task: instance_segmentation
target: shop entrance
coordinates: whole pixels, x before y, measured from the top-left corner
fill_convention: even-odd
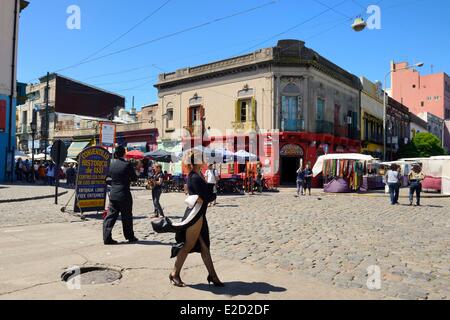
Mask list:
[[[282,157],[281,160],[281,184],[284,185],[295,185],[296,183],[296,176],[297,176],[296,172],[298,169],[300,165],[300,158],[292,157]]]

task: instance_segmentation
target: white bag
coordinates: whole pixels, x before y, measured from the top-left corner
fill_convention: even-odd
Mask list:
[[[196,204],[199,198],[199,196],[197,195],[192,195],[188,197],[187,197],[185,201],[185,204],[189,207],[187,208],[193,209]]]

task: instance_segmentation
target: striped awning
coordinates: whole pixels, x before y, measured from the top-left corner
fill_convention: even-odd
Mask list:
[[[81,152],[90,144],[90,141],[81,141],[77,142],[72,142],[68,150],[68,158],[76,159]]]

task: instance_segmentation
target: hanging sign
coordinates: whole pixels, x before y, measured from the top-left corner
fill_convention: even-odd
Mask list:
[[[116,128],[115,124],[111,123],[103,122],[101,123],[100,124],[100,146],[106,147],[106,148],[110,147],[114,147],[116,140]]]

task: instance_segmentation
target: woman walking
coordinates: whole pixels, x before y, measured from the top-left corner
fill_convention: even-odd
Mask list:
[[[390,195],[391,205],[395,205],[398,204],[399,192],[400,175],[397,164],[392,164],[389,170],[387,171],[385,179],[386,179],[386,183],[388,184],[389,190]]]
[[[410,190],[409,194],[410,206],[414,205],[413,204],[414,193],[416,193],[416,206],[420,206],[421,195],[422,187],[422,182],[425,178],[425,174],[422,171],[422,167],[418,164],[414,164],[411,171],[408,176],[410,184]]]
[[[154,185],[152,191],[152,199],[154,207],[154,212],[155,212],[152,218],[163,217],[164,217],[164,213],[160,203],[160,199],[162,192],[163,178],[162,167],[159,163],[154,166],[154,173],[153,177]]]
[[[188,166],[189,172],[187,180],[187,187],[189,195],[198,198],[192,208],[188,208],[182,220],[181,226],[178,226],[176,233],[176,240],[177,244],[172,249],[172,258],[176,256],[176,260],[173,271],[169,277],[171,283],[178,287],[186,287],[180,276],[182,268],[189,253],[200,253],[204,263],[209,273],[207,279],[208,283],[212,283],[216,286],[225,286],[218,277],[214,267],[210,252],[210,242],[208,224],[206,218],[206,213],[209,202],[213,201],[213,196],[209,190],[206,182],[201,173],[202,164],[198,164],[194,161],[202,157],[196,157],[196,151],[187,152],[184,162]]]
[[[297,187],[297,197],[305,195],[304,192],[304,178],[305,174],[301,166],[300,167],[297,171],[297,181],[296,179]]]

